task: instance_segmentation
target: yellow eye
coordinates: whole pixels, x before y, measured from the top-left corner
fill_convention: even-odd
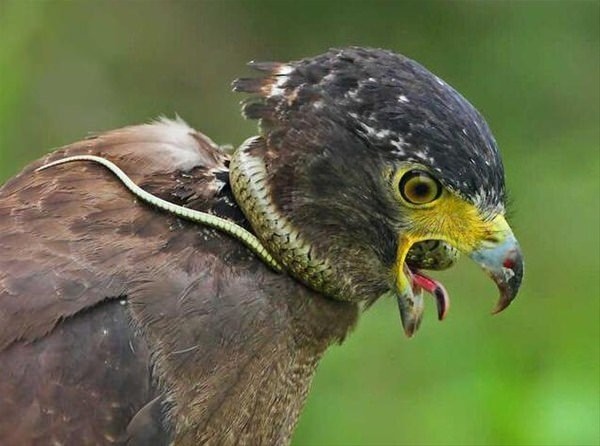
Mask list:
[[[403,199],[412,204],[419,205],[431,203],[441,195],[442,189],[441,184],[427,172],[420,170],[411,170],[404,174],[399,183],[399,190]]]

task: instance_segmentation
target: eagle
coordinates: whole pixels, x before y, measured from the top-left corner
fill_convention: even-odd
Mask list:
[[[482,115],[453,88],[413,60],[387,50],[350,47],[287,63],[250,62],[260,75],[234,80],[233,90],[250,94],[243,103],[244,117],[259,120],[259,132],[234,150],[217,144],[179,119],[165,119],[98,134],[54,151],[31,164],[0,188],[0,443],[4,445],[111,445],[288,444],[319,360],[330,345],[342,342],[354,327],[361,312],[384,295],[396,299],[405,335],[413,336],[423,317],[425,296],[432,295],[440,320],[446,316],[450,300],[442,284],[422,271],[450,268],[463,253],[475,261],[496,283],[501,293],[494,312],[502,311],[515,298],[524,274],[520,247],[505,217],[506,196],[503,166],[496,143]]]

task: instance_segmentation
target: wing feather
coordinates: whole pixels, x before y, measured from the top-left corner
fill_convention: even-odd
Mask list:
[[[158,214],[144,205],[135,203],[134,198],[100,166],[78,163],[37,173],[34,169],[49,161],[69,155],[86,153],[105,156],[120,166],[137,184],[146,184],[152,192],[181,202],[192,196],[198,203],[209,202],[219,187],[214,180],[215,173],[226,169],[227,156],[210,139],[187,126],[184,122],[161,119],[151,124],[133,126],[102,134],[62,148],[32,164],[0,189],[0,350],[18,340],[32,341],[51,331],[61,319],[71,316],[106,299],[125,295],[140,243],[152,236],[159,243],[166,243],[172,218],[157,218]],[[187,174],[195,178],[178,189],[172,191],[177,174]],[[159,189],[169,183],[169,188]]]

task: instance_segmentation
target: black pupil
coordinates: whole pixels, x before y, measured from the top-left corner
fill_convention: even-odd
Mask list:
[[[428,183],[422,182],[418,182],[414,187],[413,192],[417,197],[424,198],[428,196],[430,192],[430,186]]]

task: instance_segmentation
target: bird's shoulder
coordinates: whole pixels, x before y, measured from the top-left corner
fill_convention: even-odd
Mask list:
[[[32,341],[49,332],[59,321],[108,298],[128,295],[132,275],[136,277],[149,265],[153,255],[175,251],[192,238],[208,242],[214,232],[196,227],[141,203],[109,172],[101,166],[86,162],[69,163],[40,172],[34,170],[49,162],[71,155],[90,154],[105,157],[117,165],[138,185],[161,198],[196,209],[214,212],[241,221],[243,216],[233,201],[227,185],[228,155],[206,136],[194,130],[182,121],[162,119],[153,123],[128,127],[100,134],[63,147],[34,162],[0,188],[0,348],[20,339]]]

